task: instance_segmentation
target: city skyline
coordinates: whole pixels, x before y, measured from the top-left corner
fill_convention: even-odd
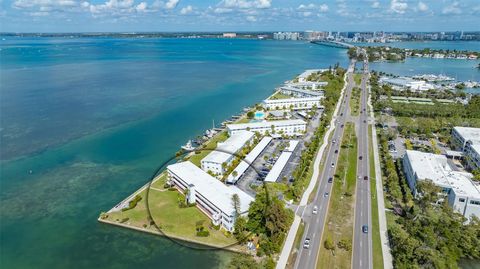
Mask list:
[[[87,1],[65,0],[2,0],[0,4],[1,32],[85,32],[160,31],[166,32],[193,31],[296,31],[309,29],[335,31],[454,31],[458,30],[473,31],[479,23],[480,5],[475,1],[404,1],[400,0],[382,1],[369,0],[352,2],[343,0],[329,1],[298,1],[276,0],[233,0],[211,1],[177,0],[105,0]]]

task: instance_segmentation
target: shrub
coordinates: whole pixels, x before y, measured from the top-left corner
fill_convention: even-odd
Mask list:
[[[124,223],[128,221],[129,219],[130,218],[126,217],[122,219],[121,218],[120,223]]]
[[[197,231],[196,235],[200,237],[208,237],[209,235],[209,231],[207,230],[200,230],[202,231]]]
[[[121,209],[123,210],[121,211],[125,211],[135,208],[137,204],[141,199],[142,201],[142,197],[140,195],[136,195],[133,199],[129,201],[129,206]]]

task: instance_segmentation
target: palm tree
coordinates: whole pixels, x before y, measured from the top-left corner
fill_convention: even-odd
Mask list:
[[[240,199],[238,195],[239,194],[233,194],[232,197],[232,205],[235,211],[236,216],[238,216],[240,213]]]

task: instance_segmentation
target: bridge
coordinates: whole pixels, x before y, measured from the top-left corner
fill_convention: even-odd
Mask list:
[[[324,40],[316,40],[312,41],[309,41],[314,44],[327,46],[339,48],[344,48],[346,49],[354,47],[353,45],[346,43],[338,41]]]

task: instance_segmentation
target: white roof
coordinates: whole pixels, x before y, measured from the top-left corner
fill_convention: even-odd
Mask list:
[[[300,102],[306,102],[315,101],[319,101],[324,97],[319,96],[317,97],[310,97],[294,98],[276,99],[265,99],[263,102],[267,104],[284,103],[288,103],[293,102],[291,103]]]
[[[297,140],[290,140],[289,142],[289,146],[283,151],[289,152],[293,152],[299,143],[299,141]]]
[[[447,156],[408,150],[406,152],[414,173],[416,173],[418,178],[421,180],[430,179],[434,184],[444,188],[449,188],[454,189],[456,193],[475,194],[480,196],[479,188],[474,186],[471,180],[473,176],[471,173],[455,171],[451,169],[451,168],[447,162]]]
[[[234,134],[223,142],[217,144],[217,148],[201,160],[203,161],[217,163],[221,163],[226,162],[244,146],[254,135],[254,133],[249,131],[242,131]]]
[[[323,72],[327,70],[328,69],[309,69],[307,70],[306,70],[301,74],[297,77],[301,78],[305,78],[305,79],[309,76],[314,73],[321,72]]]
[[[289,159],[292,154],[292,152],[282,152],[270,171],[265,178],[264,182],[276,182],[282,171],[287,163]]]
[[[235,210],[232,204],[232,197],[235,193],[239,196],[240,204],[240,210],[242,213],[248,211],[249,205],[255,199],[250,196],[235,186],[228,186],[208,174],[189,161],[177,163],[167,166],[167,169],[187,183],[189,185],[194,184],[196,193],[200,194],[206,198],[223,212],[231,215]]]
[[[288,86],[284,86],[286,87],[281,87],[280,90],[290,91],[295,92],[301,93],[314,96],[323,96],[323,91],[316,91],[306,90],[299,88]]]
[[[297,125],[306,125],[306,122],[302,120],[298,119],[291,119],[293,120],[289,120],[267,121],[257,122],[238,124],[227,124],[227,129],[232,130],[243,130],[247,128],[262,128],[269,127],[273,125],[276,127],[288,126]]]
[[[272,139],[272,137],[266,136],[262,138],[262,139],[252,150],[249,154],[246,155],[246,156],[233,171],[236,171],[237,172],[237,176],[233,176],[232,174],[233,172],[228,176],[227,181],[227,182],[232,183],[236,182],[245,172],[248,168],[251,165],[264,149],[265,149]]]
[[[457,126],[458,127],[454,127],[454,130],[467,141],[469,140],[473,142],[473,144],[480,144],[480,128],[465,127],[461,127]]]

